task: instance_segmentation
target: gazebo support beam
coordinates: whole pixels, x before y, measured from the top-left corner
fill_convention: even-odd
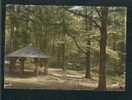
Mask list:
[[[13,72],[13,67],[15,67],[17,58],[12,58],[10,59],[9,72],[13,73],[11,72]]]
[[[38,67],[38,58],[34,58],[34,61],[35,67],[34,71],[37,75]]]
[[[48,62],[46,60],[44,63],[43,61],[44,67],[44,74],[47,75],[48,73]]]
[[[20,58],[19,61],[20,59],[21,67],[21,72],[24,73],[24,63],[26,58]]]

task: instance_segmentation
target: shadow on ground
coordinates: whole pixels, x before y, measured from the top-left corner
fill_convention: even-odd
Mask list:
[[[23,74],[19,73],[6,73],[5,76],[5,88],[18,89],[37,89],[59,90],[95,90],[97,87],[98,80],[96,79],[88,79],[84,78],[84,74],[80,73],[76,71],[70,71],[67,73],[60,69],[49,69],[48,72],[50,74],[46,75],[42,75],[42,74],[38,76],[32,71],[25,71]],[[109,85],[108,87],[108,91],[124,91],[124,88],[120,88],[119,86],[114,87],[114,88]]]

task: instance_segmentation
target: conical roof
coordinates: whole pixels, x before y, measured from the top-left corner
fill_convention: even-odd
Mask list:
[[[31,45],[29,45],[21,49],[15,51],[11,53],[6,56],[8,58],[18,57],[31,58],[45,58],[45,59],[49,57],[47,54],[43,53],[40,49],[36,48],[35,48]]]

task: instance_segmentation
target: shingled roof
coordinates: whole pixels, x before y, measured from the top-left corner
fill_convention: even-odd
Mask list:
[[[35,48],[31,45],[29,45],[21,49],[15,51],[11,53],[6,56],[8,58],[18,57],[31,58],[45,58],[45,59],[49,58],[49,56],[41,51],[40,49],[36,48]]]

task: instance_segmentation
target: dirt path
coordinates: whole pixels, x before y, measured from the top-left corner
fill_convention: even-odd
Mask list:
[[[97,86],[97,80],[95,79],[88,79],[84,78],[84,74],[80,73],[76,71],[71,71],[71,70],[67,72],[63,72],[63,70],[61,69],[56,69],[50,68],[48,71],[49,74],[45,76],[43,75],[37,76],[35,75],[26,75],[26,72],[24,76],[15,75],[11,76],[12,75],[6,75],[5,80],[5,88],[11,88],[20,89],[18,88],[25,89],[51,89],[68,90],[94,90]],[[115,90],[119,90],[121,89],[117,89]],[[27,73],[29,74],[29,72]]]

